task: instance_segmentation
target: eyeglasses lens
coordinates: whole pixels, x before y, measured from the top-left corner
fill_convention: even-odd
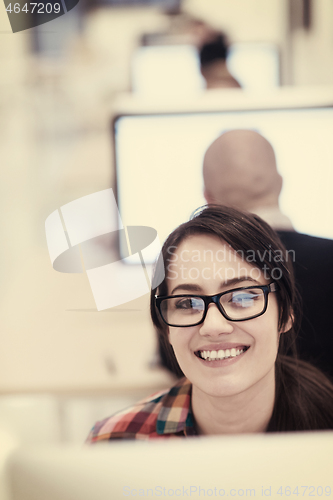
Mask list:
[[[255,288],[252,289],[240,290],[223,295],[220,298],[220,304],[228,316],[232,319],[236,320],[249,318],[261,313],[264,309],[265,305],[265,296],[263,290]]]
[[[166,299],[161,303],[161,311],[164,318],[167,323],[180,326],[186,326],[194,324],[201,321],[205,311],[205,305],[204,300],[198,297],[190,297],[178,297]]]

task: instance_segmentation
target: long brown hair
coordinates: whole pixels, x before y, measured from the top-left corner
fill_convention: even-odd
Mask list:
[[[167,295],[168,264],[170,257],[182,242],[191,235],[206,234],[212,235],[229,244],[231,248],[244,257],[251,255],[250,264],[270,274],[270,281],[278,282],[277,298],[279,311],[279,329],[282,330],[291,319],[293,327],[281,335],[276,363],[276,390],[275,403],[272,416],[267,429],[267,432],[296,430],[333,429],[333,385],[320,371],[308,364],[297,359],[296,344],[296,336],[299,326],[299,298],[295,285],[292,257],[285,248],[274,230],[258,216],[219,205],[210,205],[195,212],[191,219],[174,230],[169,236],[163,245],[157,269],[163,264],[165,269],[165,279],[151,292],[151,317],[157,331],[160,349],[165,365],[178,376],[183,375],[168,339],[168,329],[162,320],[155,305],[155,295]]]

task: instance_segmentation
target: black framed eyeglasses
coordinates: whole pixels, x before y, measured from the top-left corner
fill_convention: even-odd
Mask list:
[[[243,321],[253,319],[264,314],[267,308],[268,300],[268,293],[278,291],[278,286],[276,282],[265,285],[243,287],[228,290],[212,296],[187,294],[166,296],[155,296],[155,304],[163,320],[168,326],[179,327],[187,327],[199,325],[204,322],[207,314],[209,304],[214,303],[225,318],[230,321]]]

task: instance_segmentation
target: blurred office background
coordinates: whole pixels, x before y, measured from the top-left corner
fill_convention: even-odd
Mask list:
[[[333,1],[327,0],[190,0],[180,2],[176,0],[82,0],[68,14],[41,26],[12,34],[4,5],[0,4],[0,142],[1,160],[0,205],[1,231],[0,268],[1,272],[0,293],[1,322],[0,339],[0,425],[17,435],[23,442],[82,441],[95,421],[170,383],[170,376],[156,365],[155,336],[149,320],[148,295],[113,309],[97,312],[86,275],[58,273],[52,269],[45,240],[44,223],[49,214],[63,205],[83,196],[114,186],[115,181],[110,120],[117,107],[119,94],[132,91],[139,98],[171,99],[171,94],[186,97],[205,91],[205,83],[200,73],[195,39],[199,35],[192,20],[199,20],[227,34],[230,45],[228,68],[244,89],[220,90],[234,95],[238,92],[268,93],[279,87],[289,86],[306,88],[333,85]]]

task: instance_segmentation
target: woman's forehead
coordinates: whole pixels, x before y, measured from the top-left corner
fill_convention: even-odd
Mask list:
[[[240,251],[237,252],[233,247],[224,240],[220,239],[218,236],[207,234],[197,234],[186,237],[175,249],[174,247],[173,252],[169,252],[167,253],[177,255],[178,259],[176,260],[188,260],[189,257],[193,262],[200,258],[213,260],[211,259],[215,258],[218,260],[224,257],[224,259],[235,258],[235,255],[241,256],[242,252]]]
[[[242,282],[249,281],[246,286],[252,283],[265,284],[269,281],[269,276],[265,276],[264,272],[255,264],[247,262],[247,254],[241,251],[234,250],[229,244],[215,236],[207,235],[195,235],[187,237],[177,248],[170,249],[166,266],[169,286],[177,287],[181,284],[195,284],[205,289],[209,283],[215,283],[217,289],[227,286],[244,286]]]

